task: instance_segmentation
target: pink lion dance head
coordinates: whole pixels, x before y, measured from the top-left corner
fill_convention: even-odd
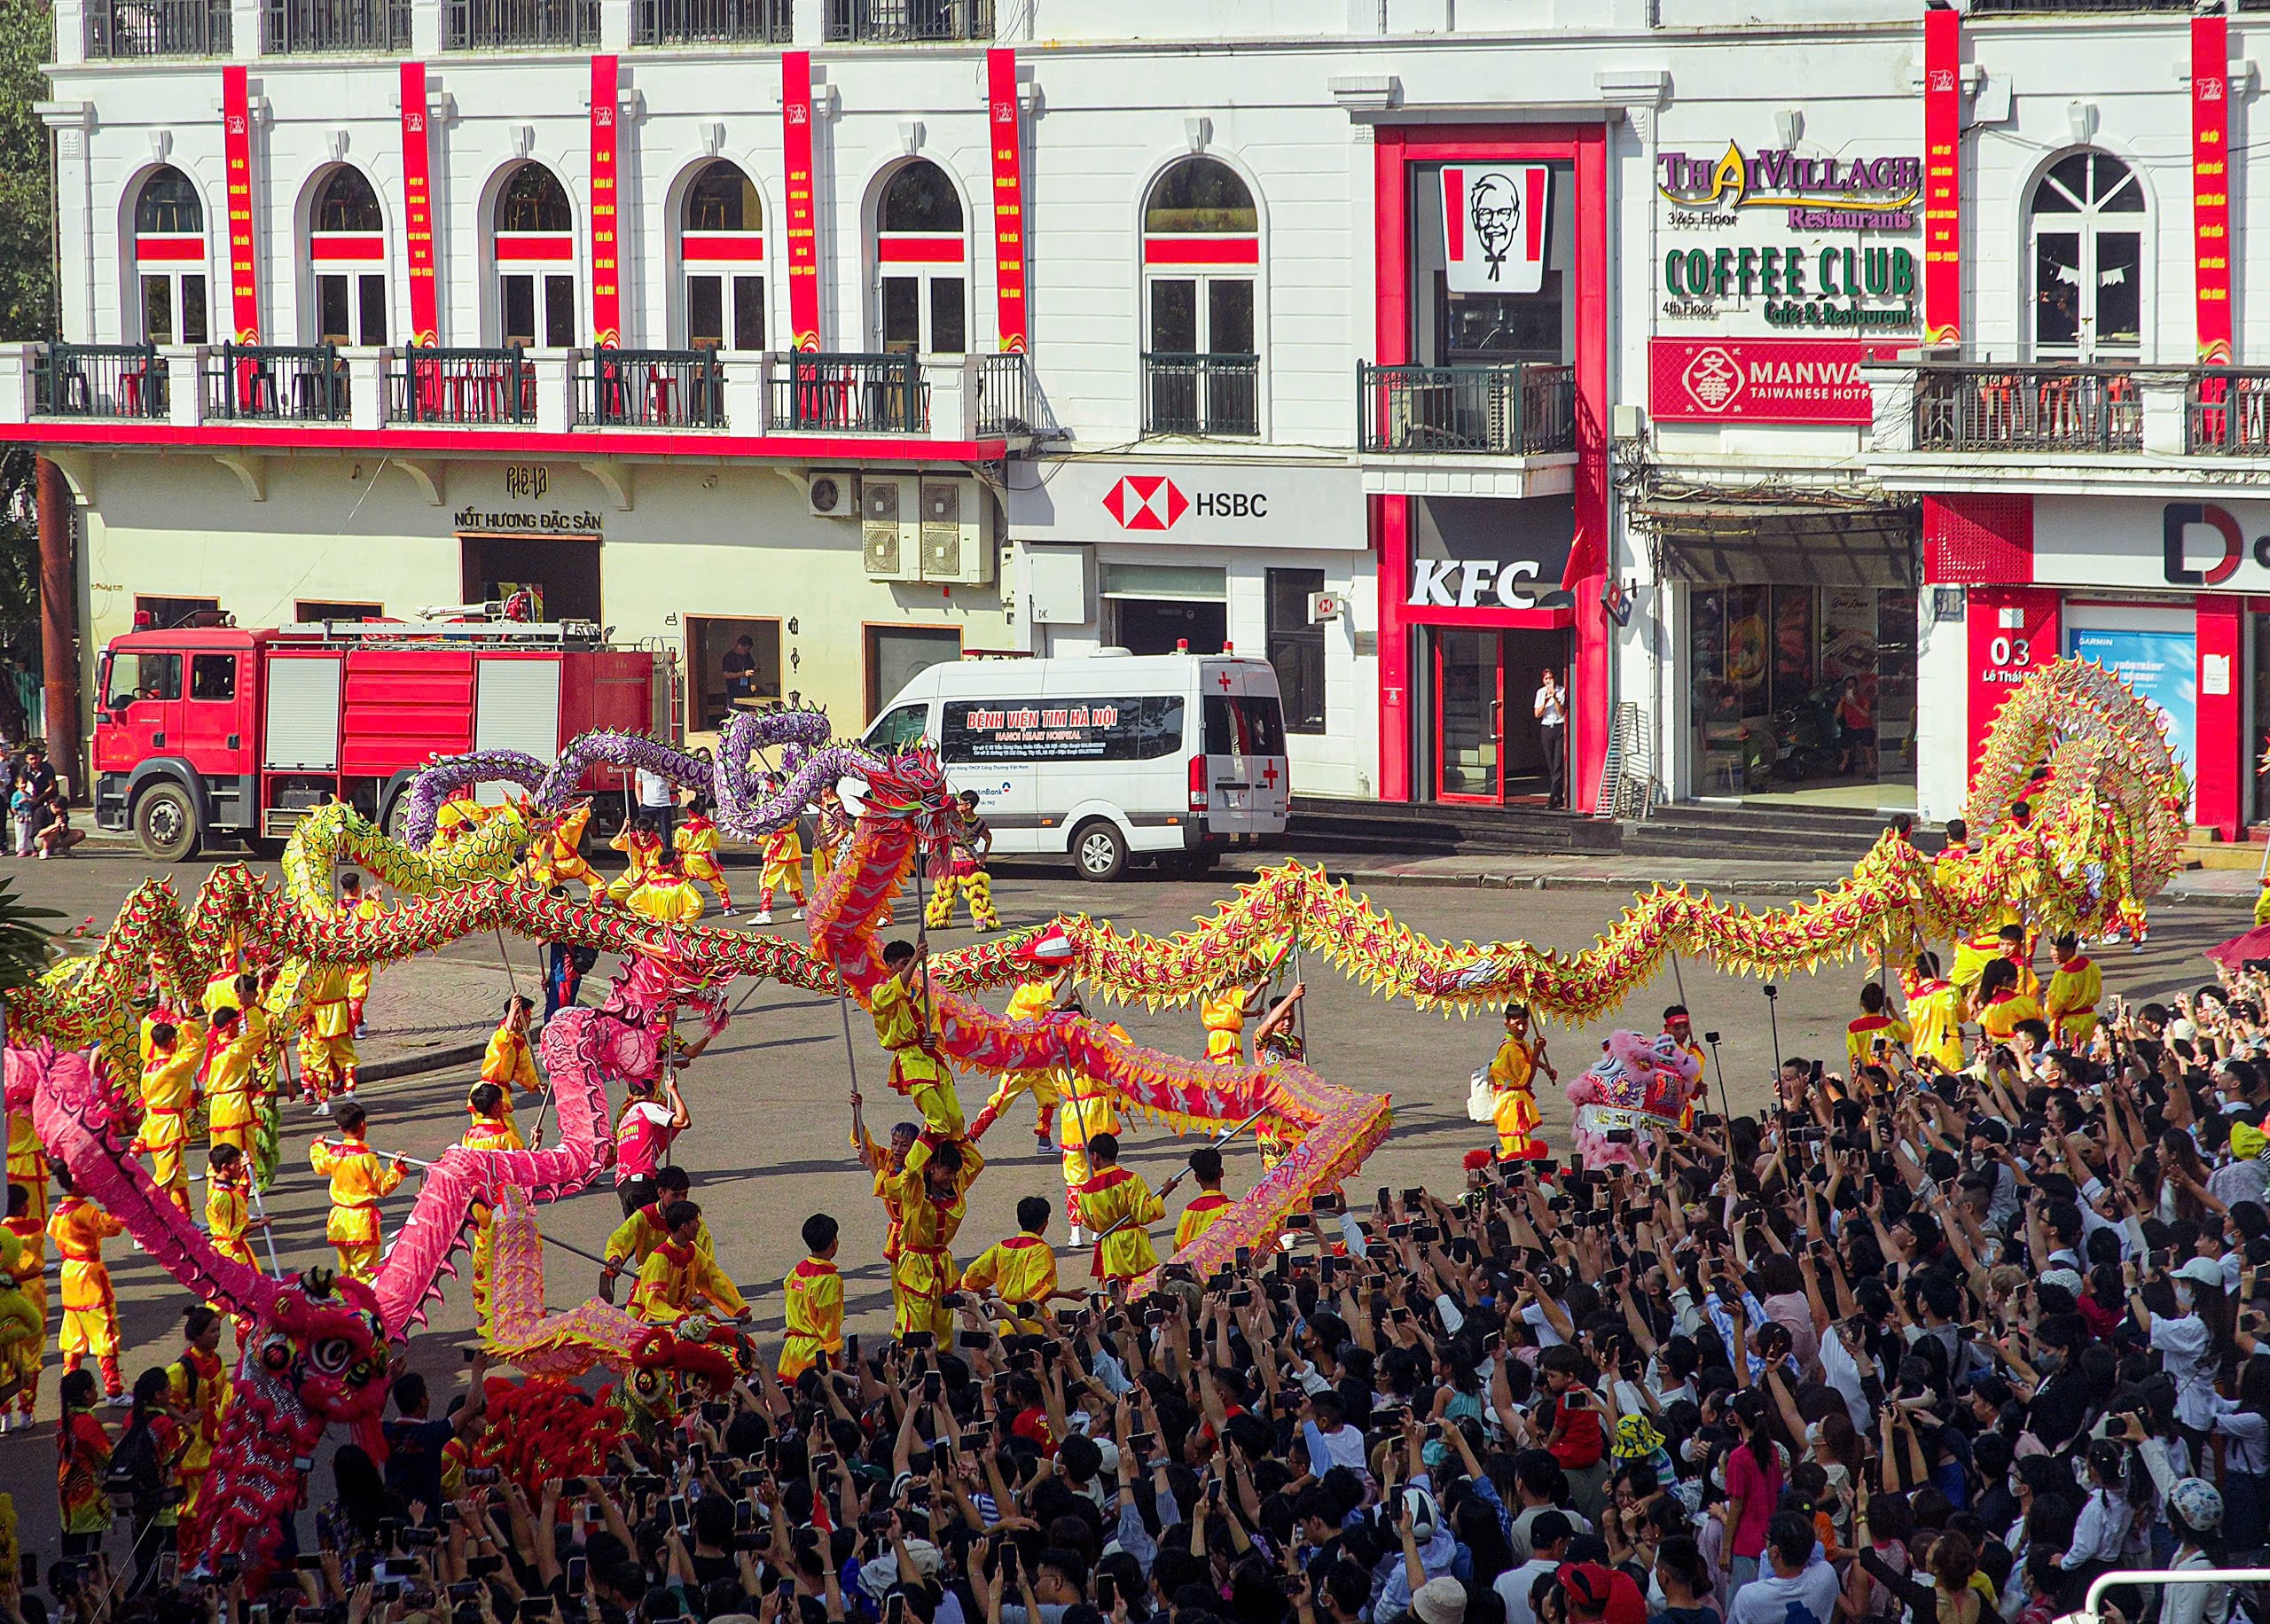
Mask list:
[[[1666,1033],[1650,1038],[1625,1029],[1612,1033],[1599,1060],[1565,1088],[1575,1112],[1571,1142],[1588,1168],[1618,1164],[1636,1170],[1644,1161],[1639,1140],[1646,1130],[1676,1127],[1686,1105],[1700,1087],[1700,1064]]]

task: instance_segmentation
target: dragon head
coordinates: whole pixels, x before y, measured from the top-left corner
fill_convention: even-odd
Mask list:
[[[697,1018],[708,1035],[723,1030],[729,1019],[723,980],[691,969],[677,933],[666,932],[660,947],[632,941],[607,995],[596,1013],[613,1027],[609,1066],[626,1078],[644,1080],[658,1076],[663,1066],[661,1042],[681,1013]]]
[[[956,812],[955,800],[934,747],[919,743],[909,749],[879,757],[861,769],[867,788],[863,799],[865,814],[911,824],[932,876],[945,874]]]
[[[357,1428],[377,1422],[387,1389],[387,1341],[376,1296],[362,1282],[335,1277],[329,1269],[314,1268],[288,1281],[273,1282],[267,1301],[254,1305],[259,1325],[247,1346],[247,1359],[292,1393],[311,1417]]]

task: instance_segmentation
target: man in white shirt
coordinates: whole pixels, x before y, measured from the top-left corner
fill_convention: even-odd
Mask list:
[[[666,853],[671,848],[676,803],[676,786],[669,777],[640,769],[636,770],[636,795],[640,811],[654,822],[661,836],[662,848]]]
[[[1567,767],[1566,746],[1567,695],[1557,671],[1548,668],[1544,673],[1533,703],[1533,713],[1538,724],[1541,747],[1544,752],[1549,807],[1562,807],[1567,801]]]
[[[1734,1594],[1728,1624],[1834,1624],[1841,1588],[1836,1573],[1820,1551],[1811,1520],[1799,1514],[1785,1513],[1775,1516],[1769,1526],[1766,1553],[1769,1567]]]
[[[1492,1586],[1506,1606],[1507,1624],[1536,1624],[1536,1617],[1529,1598],[1538,1579],[1556,1573],[1574,1533],[1569,1518],[1558,1510],[1545,1510],[1538,1514],[1530,1527],[1531,1556],[1519,1566],[1499,1574]]]

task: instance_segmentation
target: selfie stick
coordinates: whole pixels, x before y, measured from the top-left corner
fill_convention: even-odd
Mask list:
[[[1764,990],[1769,1009],[1769,1019],[1772,1030],[1776,1078],[1781,1069],[1782,1060],[1778,1033],[1778,1014],[1777,1010],[1778,987],[1769,980],[1765,984]]]
[[[1716,1075],[1721,1097],[1722,1116],[1731,1122],[1732,1116],[1725,1090],[1724,1070],[1717,1034],[1706,1033],[1705,1037],[1712,1053],[1712,1069]]]

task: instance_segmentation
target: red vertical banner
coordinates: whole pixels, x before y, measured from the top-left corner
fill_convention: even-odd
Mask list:
[[[1003,352],[1024,354],[1029,341],[1021,151],[1021,123],[1016,77],[1016,59],[1014,49],[990,49],[987,59],[989,115],[993,184],[993,218],[997,267],[998,343]]]
[[[1961,342],[1962,281],[1961,254],[1961,14],[1951,9],[1934,9],[1924,14],[1924,324],[1926,342],[1936,345]]]
[[[813,352],[819,347],[819,300],[814,172],[813,102],[810,52],[788,51],[782,57],[782,89],[789,313],[794,348]]]
[[[619,59],[610,54],[591,58],[590,151],[591,315],[596,347],[617,347],[621,341],[621,305],[619,271],[618,142],[619,124]]]
[[[241,66],[223,68],[224,164],[234,342],[253,345],[261,342],[261,332],[251,175],[250,114],[247,70]]]
[[[2192,160],[2197,354],[2201,363],[2229,365],[2234,356],[2231,301],[2230,212],[2227,189],[2228,113],[2227,77],[2228,57],[2227,17],[2219,14],[2192,19]]]
[[[438,342],[437,290],[430,180],[430,161],[426,69],[421,62],[403,62],[400,70],[400,98],[404,185],[404,235],[407,263],[411,343],[430,347]]]

